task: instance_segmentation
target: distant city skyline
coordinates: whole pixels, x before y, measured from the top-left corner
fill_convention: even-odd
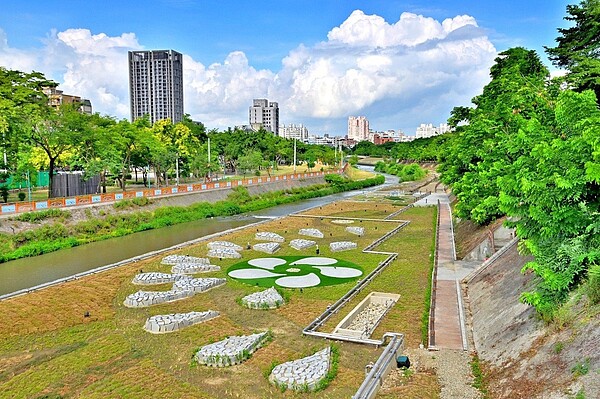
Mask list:
[[[439,124],[445,122],[454,106],[467,105],[489,80],[489,69],[498,52],[517,45],[536,50],[543,61],[554,71],[543,52],[543,45],[553,46],[557,27],[568,26],[564,19],[566,5],[580,2],[563,0],[499,1],[476,2],[464,0],[449,2],[440,0],[420,1],[381,0],[263,1],[258,8],[255,3],[206,0],[107,1],[86,3],[86,7],[74,7],[68,2],[53,0],[5,0],[0,18],[0,66],[27,72],[38,71],[59,83],[59,89],[90,99],[95,111],[128,120],[130,112],[127,55],[130,50],[175,49],[183,54],[184,109],[195,120],[202,121],[209,128],[223,129],[247,123],[249,106],[254,98],[268,98],[279,103],[281,123],[302,124],[318,134],[346,135],[348,116],[365,115],[375,130],[400,129],[412,135],[421,123]]]

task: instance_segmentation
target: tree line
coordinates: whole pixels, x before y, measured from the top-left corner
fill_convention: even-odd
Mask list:
[[[354,150],[363,155],[381,155],[397,160],[438,161],[442,181],[450,186],[457,199],[455,214],[483,225],[506,215],[508,225],[515,228],[522,252],[534,256],[535,260],[526,265],[525,270],[533,271],[537,277],[536,288],[522,295],[523,301],[536,307],[541,315],[549,319],[571,291],[587,280],[590,297],[597,303],[600,299],[600,163],[600,0],[583,0],[578,5],[568,5],[566,19],[573,26],[559,29],[555,47],[545,47],[552,64],[566,70],[565,76],[552,79],[536,52],[520,47],[509,49],[500,53],[490,71],[491,80],[472,101],[473,107],[454,107],[448,122],[456,129],[452,133],[408,143],[389,144],[370,151],[370,145],[361,142]]]
[[[264,130],[253,132],[231,129],[225,131],[207,130],[203,124],[192,121],[189,115],[185,115],[183,121],[174,124],[169,120],[158,121],[153,124],[145,117],[132,122],[98,114],[89,115],[79,112],[77,104],[65,104],[57,109],[50,106],[42,89],[58,85],[37,72],[27,73],[0,67],[0,150],[4,159],[0,163],[0,183],[10,175],[22,180],[27,174],[34,175],[36,170],[48,170],[51,177],[47,195],[52,196],[52,182],[56,170],[84,171],[84,176],[100,175],[104,192],[109,175],[124,191],[131,173],[139,171],[145,184],[149,184],[148,170],[154,171],[155,185],[168,185],[176,172],[181,176],[191,176],[202,179],[220,172],[244,174],[264,170],[268,173],[279,165],[293,163],[294,143]],[[299,163],[304,162],[310,170],[318,160],[331,166],[339,162],[337,152],[332,148],[321,145],[308,145],[297,141],[296,157]]]

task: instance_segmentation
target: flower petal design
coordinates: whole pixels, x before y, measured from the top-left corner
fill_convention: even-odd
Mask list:
[[[249,265],[257,267],[264,269],[272,270],[277,266],[282,265],[286,263],[286,260],[279,258],[254,258],[256,259],[249,260],[248,263]]]
[[[316,267],[318,265],[330,265],[334,264],[338,262],[337,259],[325,257],[305,257],[307,258],[300,259],[296,261],[291,263],[291,265],[312,265]]]
[[[315,273],[311,273],[301,276],[295,276],[281,277],[274,282],[281,287],[290,288],[303,288],[316,286],[320,284],[320,279]]]
[[[364,273],[362,271],[357,269],[346,267],[317,266],[313,266],[318,269],[319,269],[322,275],[330,277],[339,278],[351,278],[360,276]]]
[[[228,275],[233,278],[244,279],[269,278],[268,277],[286,276],[283,274],[279,274],[273,273],[269,271],[261,269],[247,269],[242,269],[234,270],[228,273]]]

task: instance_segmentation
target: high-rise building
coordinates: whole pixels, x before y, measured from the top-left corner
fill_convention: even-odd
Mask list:
[[[279,134],[279,108],[277,102],[270,102],[266,99],[253,99],[253,105],[249,107],[249,123],[255,131],[262,128],[275,134],[275,135]]]
[[[129,70],[131,117],[132,121],[149,114],[151,123],[168,118],[174,123],[180,122],[183,118],[183,79],[182,54],[173,50],[152,50],[150,51],[130,51],[128,55],[129,59]]]
[[[363,116],[355,117],[351,115],[348,119],[348,133],[347,138],[354,140],[357,142],[364,141],[369,139],[369,121]]]

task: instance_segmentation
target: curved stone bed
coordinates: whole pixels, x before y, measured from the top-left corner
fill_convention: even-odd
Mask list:
[[[209,264],[191,263],[179,263],[172,266],[171,272],[177,274],[193,274],[210,272],[217,271],[221,270],[220,266],[213,265]]]
[[[255,235],[255,239],[258,240],[266,241],[275,242],[281,243],[285,241],[284,237],[278,234],[271,232],[257,232]]]
[[[180,274],[172,274],[157,272],[148,272],[146,273],[139,273],[133,278],[132,283],[138,285],[155,285],[167,283],[172,283],[177,281],[183,278],[188,278]]]
[[[302,250],[310,248],[316,245],[316,242],[311,240],[299,239],[295,239],[290,241],[290,247],[291,247],[298,250]]]
[[[364,235],[365,230],[364,227],[354,226],[347,226],[345,230],[350,233],[353,234],[360,236]]]
[[[134,308],[150,306],[174,301],[192,296],[226,283],[226,279],[222,278],[193,278],[187,277],[176,281],[173,285],[172,290],[168,291],[143,291],[141,290],[127,296],[123,302],[126,307]]]
[[[256,244],[252,247],[254,250],[270,254],[274,253],[280,249],[280,244],[276,242],[270,242],[266,243],[260,243]]]
[[[307,357],[278,365],[272,371],[268,379],[277,386],[298,391],[309,390],[315,390],[320,382],[325,379],[329,371],[331,358],[331,349],[328,347]]]
[[[298,234],[302,235],[307,236],[318,238],[322,238],[325,236],[324,235],[320,230],[313,228],[306,228],[304,229],[300,229]]]
[[[162,259],[161,263],[168,265],[174,265],[182,263],[203,264],[209,264],[210,262],[208,258],[201,258],[185,255],[168,255]]]
[[[216,317],[219,316],[219,312],[211,310],[203,312],[197,312],[193,311],[188,313],[181,313],[153,316],[147,319],[144,328],[146,331],[157,334],[162,333],[167,333],[175,331],[195,324],[204,322]]]
[[[236,251],[241,251],[243,248],[240,246],[231,242],[225,241],[212,241],[214,242],[209,242],[207,245],[208,249],[226,249]]]
[[[236,250],[232,249],[222,248],[213,248],[208,251],[207,256],[217,258],[232,258],[236,259],[241,258],[241,254],[239,254]]]
[[[244,336],[233,336],[218,342],[204,346],[193,356],[198,363],[214,367],[225,367],[239,364],[246,360],[259,348],[268,340],[268,332],[261,333]]]
[[[243,305],[251,309],[274,309],[279,307],[284,303],[284,299],[274,287],[271,287],[266,290],[247,295],[248,296],[243,297],[241,301]]]
[[[215,287],[225,284],[226,280],[225,278],[189,278],[187,279],[183,279],[178,281],[173,284],[173,290],[178,291],[190,291],[192,294],[204,292]]]
[[[357,244],[353,242],[346,241],[342,241],[340,242],[334,242],[330,243],[330,249],[332,252],[336,252],[355,249],[357,248]]]

